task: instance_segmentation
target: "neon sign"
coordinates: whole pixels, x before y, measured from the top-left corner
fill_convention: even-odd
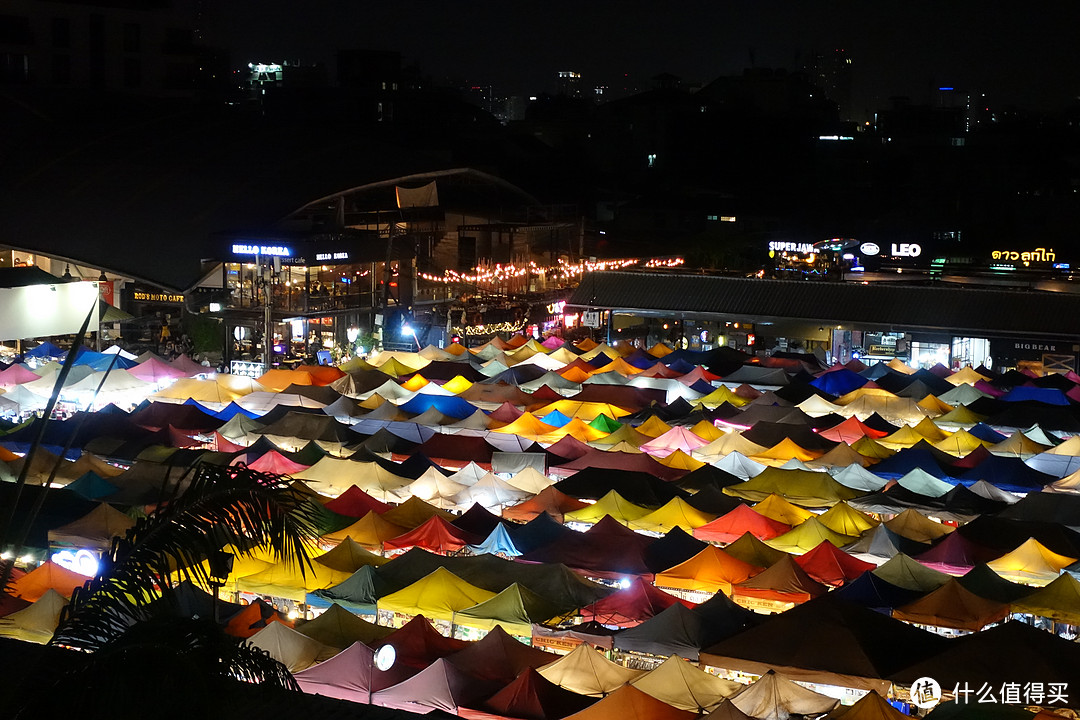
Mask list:
[[[90,577],[96,576],[99,568],[99,559],[92,551],[81,549],[76,551],[64,550],[54,553],[51,558],[54,563],[71,571]]]
[[[768,245],[770,251],[780,252],[810,253],[814,252],[814,246],[810,243],[800,243],[780,241],[770,241]]]
[[[1056,254],[1052,248],[1048,249],[1040,247],[1030,251],[994,251],[990,254],[993,260],[1007,260],[1029,262],[1033,261],[1040,262],[1054,262],[1056,259]]]
[[[244,255],[261,255],[285,257],[292,257],[292,251],[289,247],[278,245],[258,245],[237,243],[232,245],[232,250],[233,254]]]

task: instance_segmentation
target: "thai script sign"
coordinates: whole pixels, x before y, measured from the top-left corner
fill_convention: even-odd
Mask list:
[[[991,254],[992,259],[997,260],[1031,262],[1054,262],[1056,259],[1056,255],[1052,247],[1048,249],[1040,247],[1030,251],[994,250]]]

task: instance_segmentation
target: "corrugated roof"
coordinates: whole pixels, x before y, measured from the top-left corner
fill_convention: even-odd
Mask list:
[[[1002,333],[1046,337],[1066,337],[1080,335],[1080,294],[901,285],[892,283],[852,283],[755,279],[660,273],[641,273],[606,271],[586,274],[567,304],[578,307],[699,314],[715,314],[750,320],[797,319],[831,323],[977,333]]]

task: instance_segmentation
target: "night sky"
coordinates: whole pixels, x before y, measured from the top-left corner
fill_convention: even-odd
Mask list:
[[[967,0],[926,0],[833,2],[686,0],[676,3],[635,0],[454,0],[385,0],[379,3],[356,0],[234,0],[206,3],[205,40],[233,49],[233,65],[253,60],[331,61],[337,48],[395,49],[435,80],[494,86],[500,94],[531,94],[553,90],[555,71],[571,69],[584,73],[584,84],[616,86],[624,75],[639,87],[649,88],[648,78],[660,72],[671,72],[690,82],[704,83],[720,75],[737,74],[752,63],[759,67],[798,68],[811,53],[843,47],[854,61],[853,107],[870,110],[886,106],[890,95],[907,95],[917,102],[931,101],[931,89],[946,85],[987,94],[992,100],[1032,109],[1058,108],[1080,97],[1080,3],[1065,0],[1043,3],[978,3]]]

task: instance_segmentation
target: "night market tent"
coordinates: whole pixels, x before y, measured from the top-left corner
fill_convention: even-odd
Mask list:
[[[696,528],[703,526],[716,519],[715,516],[698,510],[679,497],[675,497],[660,508],[645,515],[629,521],[628,526],[635,530],[660,533],[664,533],[676,527],[681,528],[687,532],[691,532]]]
[[[593,705],[568,717],[566,720],[605,720],[616,717],[641,720],[693,720],[697,713],[675,708],[631,686],[627,685],[616,690]]]
[[[324,535],[319,539],[323,542],[340,542],[347,538],[351,538],[355,542],[364,547],[381,551],[385,542],[401,535],[406,532],[406,528],[393,524],[386,520],[373,509],[354,523],[340,530]]]
[[[707,524],[694,529],[694,536],[703,540],[724,543],[734,542],[744,534],[748,533],[761,540],[772,538],[787,532],[792,528],[788,525],[764,516],[747,505],[740,504],[728,513]]]
[[[67,569],[50,560],[43,563],[33,570],[11,582],[11,594],[16,597],[32,603],[44,596],[50,590],[54,590],[65,598],[69,598],[75,588],[83,586],[88,577]]]
[[[816,516],[798,525],[787,533],[765,541],[770,546],[791,554],[800,555],[809,551],[818,546],[822,542],[829,542],[839,548],[849,544],[856,538],[849,536],[841,535],[831,530],[819,521]]]
[[[969,539],[961,533],[953,532],[944,537],[931,548],[915,556],[920,563],[939,571],[954,575],[963,575],[976,565],[999,558],[1004,552],[981,545]]]
[[[1072,558],[1053,552],[1033,537],[1012,551],[987,563],[989,568],[1006,579],[1025,584],[1043,586],[1048,584],[1058,577],[1062,569],[1076,561],[1076,558]]]
[[[947,482],[940,480],[933,475],[917,467],[910,470],[897,479],[896,484],[908,491],[925,497],[934,498],[940,497],[952,490],[954,486]],[[886,474],[882,470],[880,474]]]
[[[77,548],[95,549],[103,551],[110,550],[114,537],[123,537],[128,529],[135,525],[135,520],[106,503],[101,503],[88,514],[72,522],[52,529],[47,532],[50,546],[63,546]]]
[[[925,545],[912,542],[894,533],[884,526],[880,525],[861,536],[858,540],[843,548],[847,553],[872,563],[879,564],[901,552],[901,546],[906,547],[911,546],[913,553],[925,549]]]
[[[399,591],[380,598],[377,604],[379,610],[414,616],[419,615],[452,623],[455,612],[472,607],[494,597],[495,593],[469,584],[446,569],[440,567],[425,577]]]
[[[889,677],[906,667],[941,652],[951,641],[876,612],[840,599],[831,594],[768,617],[759,624],[718,643],[702,652],[699,662],[703,665],[761,675],[773,669],[794,680],[885,692],[890,688]]]
[[[411,529],[418,527],[434,516],[438,516],[447,521],[455,519],[453,515],[413,496],[409,496],[407,500],[382,514],[383,519],[400,526]]]
[[[546,720],[566,717],[591,705],[595,700],[564,689],[552,683],[531,668],[527,668],[519,674],[515,680],[484,702],[481,708],[486,711],[495,713],[497,717],[522,718],[526,720]],[[467,718],[475,717],[469,709],[462,709],[462,716]],[[483,715],[482,720],[488,720],[491,716]],[[475,715],[480,720],[481,714]]]
[[[742,582],[757,572],[759,568],[736,558],[714,545],[710,545],[691,558],[675,566],[656,574],[654,583],[657,587],[694,592],[714,594],[719,592],[730,595],[732,585]]]
[[[291,475],[295,479],[302,480],[309,486],[321,494],[336,497],[355,485],[373,497],[383,502],[400,502],[408,495],[401,492],[413,479],[398,476],[376,463],[363,463],[326,456],[311,466]]]
[[[389,509],[388,505],[376,499],[353,484],[345,492],[333,499],[323,503],[326,508],[340,515],[355,518],[364,518],[369,512],[382,513]]]
[[[458,503],[452,499],[454,495],[466,489],[466,485],[455,481],[434,468],[429,468],[418,478],[400,491],[407,496],[416,497],[426,501],[435,506],[445,509],[457,509]]]
[[[1025,462],[1038,471],[1059,477],[1064,477],[1080,469],[1080,436],[1074,436],[1057,446],[1043,451],[1029,458]]]
[[[889,530],[903,537],[917,542],[930,543],[953,532],[956,528],[932,520],[910,507],[884,523]]]
[[[527,638],[532,636],[532,624],[542,624],[561,614],[560,608],[543,597],[516,582],[488,600],[454,613],[454,624],[489,631],[501,626],[507,633]]]
[[[621,471],[609,468],[587,468],[555,484],[555,488],[569,496],[581,499],[592,499],[599,500],[613,490],[626,501],[644,507],[658,507],[677,495],[687,495],[674,484],[665,482],[647,473],[632,471]]]
[[[833,592],[833,597],[887,614],[894,608],[922,597],[925,593],[921,591],[902,588],[879,578],[871,572],[867,572]]]
[[[293,600],[303,602],[308,592],[337,585],[347,579],[351,573],[334,570],[324,565],[314,563],[302,572],[298,563],[276,563],[259,572],[237,579],[236,586],[238,591],[248,592]]]
[[[673,604],[680,603],[690,607],[691,603],[664,592],[636,576],[628,585],[588,606],[582,608],[578,611],[584,622],[595,621],[607,626],[632,627],[658,614]]]
[[[537,669],[538,673],[554,684],[579,694],[594,697],[602,697],[643,675],[644,671],[621,666],[609,660],[597,650],[583,642],[568,654],[549,664]]]
[[[465,488],[450,498],[458,507],[468,507],[475,503],[489,509],[502,509],[520,502],[530,497],[533,493],[525,491],[491,473],[487,473],[474,484]]]
[[[296,672],[309,667],[322,660],[328,659],[337,653],[337,649],[326,646],[281,623],[273,622],[257,632],[245,641],[248,645],[261,649],[286,666],[290,672]]]
[[[544,490],[554,484],[553,480],[532,466],[527,466],[510,477],[507,481],[509,484],[533,495],[539,494]]]
[[[150,400],[178,403],[182,403],[188,400],[194,400],[209,408],[219,410],[253,392],[265,391],[265,388],[252,379],[235,375],[219,374],[211,379],[181,378],[171,385],[150,395]]]
[[[817,520],[831,530],[842,535],[857,536],[877,526],[879,522],[873,518],[853,508],[844,502],[839,502],[827,511],[817,516]]]
[[[0,618],[0,637],[9,637],[28,642],[45,644],[50,641],[59,622],[62,610],[67,604],[67,600],[53,589],[49,589],[38,599],[28,606]]]
[[[769,567],[788,555],[784,552],[771,547],[748,532],[723,548],[728,554],[756,567],[763,568]]]
[[[644,556],[645,549],[654,539],[628,529],[617,521],[609,517],[604,517],[584,533],[568,534],[552,542],[522,555],[520,559],[527,562],[539,562],[558,563],[602,577],[610,577],[614,575],[652,575]]]
[[[385,671],[375,668],[374,652],[370,647],[358,641],[340,653],[322,663],[293,674],[304,693],[311,693],[359,703],[370,703],[373,692],[398,683],[415,674],[415,670],[397,662]]]
[[[1003,621],[1009,614],[1009,605],[980,597],[968,590],[955,579],[951,579],[941,587],[910,603],[893,609],[892,616],[898,619],[917,624],[976,632],[991,624]]]
[[[742,456],[749,457],[767,451],[766,447],[758,444],[744,437],[741,432],[730,432],[693,451],[693,456],[702,459],[710,459],[729,456],[737,453]],[[765,468],[755,462],[756,470],[748,475],[734,473],[745,478],[751,477],[761,472]]]
[[[483,538],[465,531],[449,522],[441,516],[432,516],[421,525],[395,538],[383,542],[384,551],[402,550],[413,547],[420,547],[435,553],[446,554],[457,552],[466,546],[479,543]]]
[[[426,714],[434,710],[439,710],[458,715],[460,708],[476,706],[499,689],[496,683],[479,679],[471,674],[459,669],[445,658],[440,658],[414,676],[386,689],[373,693],[371,703],[419,714]]]
[[[826,716],[827,720],[838,720],[842,718],[846,720],[906,720],[909,716],[899,711],[878,693],[871,691],[850,706],[840,706]]]
[[[732,598],[736,600],[743,599],[747,602],[753,599],[799,604],[828,593],[828,588],[812,578],[796,564],[791,555],[784,555],[781,559],[760,573],[741,583],[734,585],[732,591]]]
[[[791,717],[814,716],[827,712],[836,707],[839,701],[808,689],[770,669],[762,674],[757,680],[730,700],[731,704],[749,716],[759,720],[787,720]]]
[[[680,709],[698,713],[707,712],[714,709],[727,698],[744,689],[744,686],[733,681],[720,678],[705,672],[678,656],[671,655],[665,661],[642,677],[632,681],[631,686],[667,704]]]
[[[754,511],[775,521],[794,527],[814,516],[813,512],[797,506],[780,496],[774,493],[752,506]]]
[[[380,640],[393,632],[393,628],[377,625],[364,619],[333,602],[326,610],[314,618],[295,626],[298,632],[327,646],[343,650],[349,647],[356,642],[370,643]]]
[[[902,588],[928,593],[941,587],[952,579],[949,575],[930,568],[923,565],[904,553],[900,552],[871,572],[877,577]]]
[[[563,493],[554,487],[547,487],[540,491],[536,496],[517,505],[503,509],[502,514],[505,519],[521,522],[528,522],[542,514],[550,515],[558,522],[563,522],[565,513],[585,508],[588,504]]]
[[[377,573],[374,566],[368,565],[362,567],[338,585],[308,593],[304,601],[309,605],[318,608],[325,608],[337,603],[352,613],[373,616],[377,614],[376,603],[379,597],[401,589],[402,585],[390,582]]]
[[[785,470],[778,468],[767,468],[764,472],[740,485],[724,488],[724,492],[753,502],[764,500],[768,495],[775,493],[797,505],[810,508],[823,507],[830,507],[840,501],[854,498],[863,494],[837,483],[828,473],[809,471]]]
[[[974,692],[986,684],[998,691],[1004,683],[1039,683],[1048,690],[1051,683],[1063,683],[1072,686],[1080,675],[1080,645],[1024,623],[1012,621],[947,641],[934,652],[926,653],[924,658],[890,674],[891,679],[906,686],[920,677],[933,677],[944,689],[966,684]]]
[[[501,685],[511,682],[523,671],[540,667],[557,659],[558,655],[536,648],[511,636],[500,627],[496,626],[481,639],[448,656],[447,660],[457,667],[479,678],[496,682]]]
[[[1013,603],[1012,612],[1029,614],[1052,619],[1057,622],[1080,625],[1080,582],[1070,572],[1063,572],[1059,577],[1043,587]]]
[[[377,555],[367,550],[350,538],[346,538],[328,551],[313,558],[313,562],[334,570],[351,574],[365,565],[379,566],[388,562],[388,558]]]
[[[865,572],[876,568],[875,564],[858,559],[839,549],[832,542],[822,541],[819,545],[800,556],[794,558],[795,562],[812,578],[824,584],[834,586],[842,585],[855,579]]]
[[[487,554],[504,556],[510,558],[521,555],[522,551],[517,548],[505,524],[499,522],[481,543],[470,545],[469,550],[477,555]]]

